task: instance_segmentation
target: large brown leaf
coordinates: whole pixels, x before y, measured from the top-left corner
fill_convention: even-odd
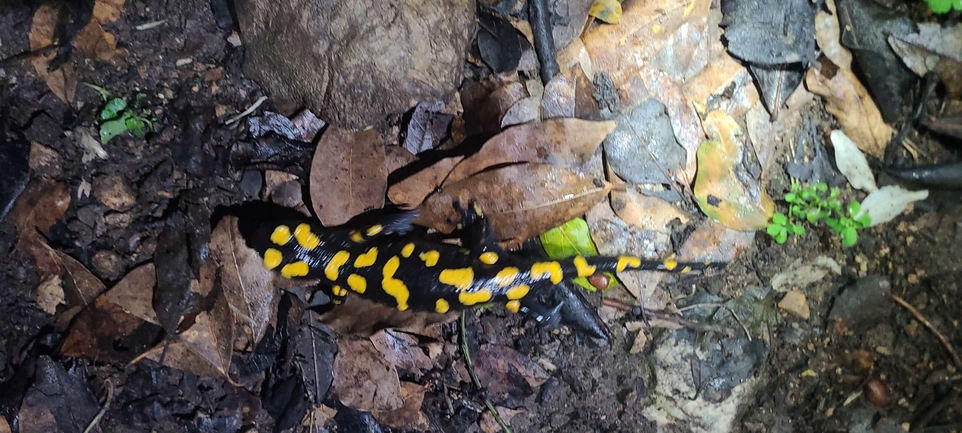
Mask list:
[[[599,122],[570,118],[529,123],[508,128],[488,141],[479,152],[465,159],[453,169],[444,182],[445,188],[452,184],[495,165],[524,162],[549,164],[567,167],[579,172],[587,172],[594,158],[597,148],[615,127],[617,123],[609,121]]]
[[[365,211],[382,207],[387,186],[387,175],[385,167],[385,145],[379,132],[373,129],[356,133],[347,130],[331,127],[324,134],[317,145],[312,163],[310,177],[310,194],[314,211],[324,225],[334,226],[343,224],[353,217]]]
[[[444,181],[455,166],[464,159],[461,155],[444,158],[391,186],[388,192],[388,196],[392,203],[405,208],[414,208],[421,204],[425,198],[438,188]]]
[[[390,364],[368,339],[343,338],[338,343],[338,352],[334,366],[333,390],[340,402],[347,406],[358,410],[383,412],[396,410],[402,407],[403,403],[399,379],[394,366]]]
[[[461,219],[451,204],[456,201],[463,203],[477,202],[492,222],[497,240],[515,241],[517,244],[583,214],[594,205],[604,199],[612,186],[600,178],[579,173],[569,168],[553,165],[532,163],[512,165],[476,174],[463,180],[444,185],[443,189],[430,196],[420,207],[421,214],[416,222],[449,234],[455,227],[451,222]]]
[[[843,130],[858,146],[861,150],[877,157],[882,157],[884,150],[892,136],[893,130],[883,119],[881,113],[866,89],[850,69],[839,69],[833,78],[825,77],[813,68],[809,70],[805,78],[805,83],[810,91],[822,97],[825,103],[825,109],[836,117],[841,125]]]
[[[264,334],[269,324],[274,324],[277,299],[274,295],[273,273],[265,267],[259,255],[253,249],[249,248],[239,234],[236,217],[230,216],[223,218],[212,232],[210,247],[211,255],[219,272],[221,284],[228,303],[248,336],[251,344],[255,344]]]

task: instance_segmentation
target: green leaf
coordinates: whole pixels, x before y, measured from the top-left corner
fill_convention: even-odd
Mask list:
[[[581,218],[575,218],[558,227],[551,229],[540,235],[540,239],[546,252],[551,259],[557,259],[570,257],[578,255],[585,256],[593,256],[598,254],[597,249],[590,236],[587,222]]]
[[[772,219],[773,224],[782,225],[783,225],[787,222],[787,218],[785,214],[780,213],[777,213],[773,214]]]
[[[791,205],[789,215],[792,216],[797,216],[801,214],[802,214],[802,210],[801,206],[797,205]]]
[[[853,202],[847,206],[847,209],[848,215],[853,215],[857,214],[860,210],[860,204],[857,202]]]
[[[834,198],[839,196],[840,194],[840,189],[838,188],[832,188],[830,192],[830,198]]]
[[[146,132],[145,124],[143,119],[137,116],[132,115],[130,116],[125,116],[125,124],[127,129],[135,136],[139,138],[145,138],[147,130]]]
[[[824,182],[818,182],[820,183],[816,184],[816,191],[820,192],[824,192],[828,191],[828,185]]]
[[[791,203],[793,203],[797,198],[797,194],[793,193],[787,193],[785,196],[785,198],[786,202]]]
[[[105,144],[115,137],[122,134],[128,130],[124,118],[105,121],[100,127],[99,133],[102,144]]]
[[[783,228],[783,226],[775,224],[770,224],[767,228],[767,232],[770,236],[775,237],[780,233]]]
[[[775,241],[779,244],[783,244],[786,242],[788,233],[786,229],[782,226],[781,229],[778,234],[777,233],[774,237]]]
[[[101,121],[113,119],[117,117],[119,113],[120,113],[127,108],[127,104],[125,100],[121,98],[113,98],[105,105],[100,114],[99,117]]]
[[[105,88],[88,83],[83,83],[83,84],[92,89],[96,90],[102,97],[104,101],[106,101],[110,98],[110,93]]]
[[[865,214],[854,221],[858,224],[860,228],[865,228],[870,226],[871,224],[871,217],[867,214]]]
[[[857,241],[857,230],[853,227],[846,227],[841,231],[842,241],[842,246],[849,247],[854,245]]]
[[[808,201],[814,198],[814,192],[807,188],[800,192],[800,196],[803,200]]]
[[[825,221],[826,225],[830,227],[833,231],[838,232],[840,232],[842,227],[841,226],[838,219],[832,218],[826,218]]]
[[[948,13],[952,8],[958,11],[962,11],[962,0],[926,0],[930,8],[934,13],[939,14],[943,14]]]
[[[806,218],[810,223],[814,223],[823,217],[823,212],[816,208],[810,208],[806,213]]]
[[[792,232],[796,235],[801,235],[805,233],[805,229],[803,226],[796,224],[792,224],[791,227]]]

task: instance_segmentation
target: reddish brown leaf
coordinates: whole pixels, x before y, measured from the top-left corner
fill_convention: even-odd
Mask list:
[[[567,167],[582,173],[587,172],[594,159],[598,147],[616,126],[615,121],[596,122],[570,118],[548,120],[515,126],[505,130],[485,143],[480,151],[462,161],[450,173],[444,183],[445,189],[452,183],[457,182],[492,166],[510,163],[526,162],[550,164]]]
[[[153,291],[156,281],[156,271],[153,263],[149,263],[132,270],[112,288],[104,294],[106,300],[118,306],[126,313],[151,323],[159,324],[158,320],[152,306]]]
[[[314,211],[324,225],[333,226],[344,224],[351,218],[365,211],[382,207],[387,186],[387,174],[385,170],[385,145],[379,132],[373,129],[356,133],[346,130],[332,127],[325,132],[317,146],[312,163],[310,178],[310,193]]]
[[[432,195],[420,207],[421,214],[416,223],[448,233],[454,229],[452,222],[460,219],[451,203],[458,201],[465,203],[476,201],[484,210],[486,216],[491,219],[497,239],[520,242],[583,214],[594,205],[603,200],[611,185],[599,178],[582,174],[565,167],[543,164],[518,164],[480,173],[463,180],[444,185],[443,190]]]
[[[49,228],[57,221],[62,219],[71,202],[70,190],[65,183],[35,179],[29,183],[18,199],[8,215],[7,220],[14,222],[21,237],[35,229],[45,234],[49,234]]]
[[[344,405],[358,410],[383,412],[397,410],[403,406],[400,383],[395,368],[388,363],[370,340],[363,339],[343,338],[338,343],[338,352],[334,366],[333,392]]]
[[[106,296],[99,296],[92,305],[82,311],[73,322],[61,349],[62,354],[66,356],[81,357],[100,362],[128,362],[140,352],[147,349],[161,331],[158,326],[148,325],[153,328],[143,328],[145,332],[133,339],[127,338],[147,323],[143,320],[128,313],[118,305],[108,300]],[[116,343],[123,339],[123,344]]]
[[[48,71],[50,63],[56,54],[54,49],[41,56],[32,57],[31,62],[38,75],[47,85],[51,92],[69,106],[73,103],[77,81],[77,77],[73,65],[68,62],[55,71]],[[34,14],[29,37],[30,49],[35,51],[43,49],[52,45],[59,14],[57,9],[52,4],[44,4],[38,8]]]
[[[401,397],[403,401],[403,405],[398,409],[391,411],[376,413],[375,416],[378,421],[400,430],[425,431],[429,428],[429,422],[427,417],[421,410],[425,393],[429,388],[429,386],[408,382],[401,382]]]
[[[461,155],[445,158],[391,186],[388,192],[388,197],[392,203],[405,208],[414,208],[421,204],[425,198],[438,188],[456,165],[464,159]]]
[[[513,349],[505,346],[484,344],[475,356],[475,369],[478,378],[482,385],[495,400],[503,400],[510,395],[523,395],[531,393],[536,388],[545,382],[549,377],[548,373],[536,362]]]
[[[236,216],[223,217],[211,234],[210,250],[219,274],[219,278],[228,303],[242,327],[247,332],[250,344],[254,344],[261,339],[270,323],[276,326],[274,313],[277,301],[272,283],[273,273],[263,266],[261,258],[253,249],[249,248],[239,234]]]
[[[388,362],[397,367],[412,373],[417,380],[426,372],[437,367],[436,363],[428,356],[420,345],[417,338],[409,334],[387,329],[379,332],[371,337],[372,342]]]

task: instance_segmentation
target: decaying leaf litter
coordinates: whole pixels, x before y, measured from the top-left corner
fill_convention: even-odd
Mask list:
[[[959,417],[956,339],[958,262],[951,250],[960,217],[951,168],[918,165],[958,160],[940,141],[951,140],[958,117],[957,26],[928,15],[916,31],[900,13],[877,14],[880,6],[858,1],[761,5],[813,16],[789,28],[798,43],[758,51],[761,25],[734,1],[717,10],[708,2],[556,2],[553,13],[567,19],[547,24],[527,16],[534,3],[465,5],[431,16],[430,4],[400,7],[403,17],[434,23],[435,36],[376,22],[384,34],[453,41],[429,54],[413,49],[388,56],[377,44],[351,53],[364,72],[341,68],[319,77],[338,86],[281,88],[261,71],[287,71],[287,82],[317,82],[312,68],[289,69],[303,43],[260,39],[258,1],[236,2],[238,24],[221,1],[135,6],[100,0],[85,14],[52,5],[14,10],[26,17],[3,34],[1,76],[18,78],[5,86],[4,131],[3,161],[30,169],[4,176],[0,248],[14,258],[4,265],[19,328],[2,330],[8,351],[5,416],[27,430],[159,426],[175,417],[191,430],[233,431],[245,424],[277,429],[381,424],[400,431],[460,431],[473,423],[486,432],[502,428],[482,402],[486,398],[515,431],[638,431],[639,426],[673,426],[691,431],[759,430],[787,423],[802,410],[818,429],[846,429],[864,423],[911,427],[949,425]],[[590,297],[611,332],[611,346],[596,348],[568,330],[558,337],[494,308],[468,316],[467,342],[483,392],[477,395],[461,358],[452,315],[410,316],[357,298],[320,315],[308,308],[326,300],[301,285],[282,281],[262,267],[223,208],[256,198],[314,214],[328,226],[370,217],[387,205],[420,209],[419,222],[443,233],[451,232],[452,198],[480,201],[505,246],[556,257],[550,234],[575,251],[731,262],[719,279],[626,272],[583,287],[614,287]],[[814,225],[782,246],[761,233],[793,182],[837,186],[872,219],[853,249],[842,249],[831,231]],[[133,101],[139,91],[157,125],[144,140],[129,134],[97,143],[101,97],[80,82],[91,82]],[[447,69],[426,87],[383,86],[377,64],[413,71],[408,79],[431,68]],[[943,85],[912,102],[892,97],[926,73],[925,82]],[[895,60],[900,81],[882,83],[857,73]],[[891,35],[857,34],[848,20],[876,19]],[[927,188],[893,186],[880,167]],[[842,161],[842,136],[865,154]],[[784,397],[759,404],[752,396],[773,390]],[[56,21],[63,14],[76,25],[58,36]],[[146,416],[137,402],[152,400],[161,408]],[[61,400],[67,393],[84,397],[73,410]],[[308,32],[324,32],[323,17]]]

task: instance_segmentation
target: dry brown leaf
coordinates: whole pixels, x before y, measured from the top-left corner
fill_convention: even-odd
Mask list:
[[[463,156],[454,156],[452,157],[444,158],[391,186],[388,190],[388,198],[394,204],[406,209],[414,208],[420,205],[426,197],[436,190],[445,180],[451,172],[464,158]]]
[[[120,16],[124,7],[126,0],[97,0],[94,5],[93,14],[93,19],[100,23],[109,23],[117,20]]]
[[[683,224],[689,221],[688,216],[677,208],[661,198],[645,195],[639,192],[634,188],[629,188],[624,191],[612,190],[610,199],[611,205],[618,217],[630,224],[646,229],[666,233],[672,233],[669,224],[676,219]]]
[[[535,96],[531,96],[520,100],[507,111],[503,117],[501,123],[501,128],[506,128],[539,120],[541,119],[541,99]]]
[[[22,236],[35,229],[46,235],[53,224],[62,219],[71,202],[70,190],[65,183],[60,182],[54,183],[50,181],[41,179],[35,179],[28,184],[8,214],[7,221],[11,221],[16,225],[18,232]]]
[[[73,65],[68,62],[55,71],[48,71],[50,63],[56,55],[55,49],[41,56],[35,56],[30,60],[39,77],[45,82],[52,93],[69,106],[73,103],[77,81],[77,77]],[[30,49],[36,51],[43,49],[52,45],[58,18],[60,12],[52,5],[48,3],[40,6],[34,14],[29,35]]]
[[[326,324],[336,332],[345,335],[370,336],[382,329],[389,328],[404,332],[440,339],[440,326],[457,319],[460,313],[452,312],[444,314],[429,312],[401,311],[394,308],[359,297],[350,297],[345,303],[321,315],[320,321]]]
[[[198,355],[223,376],[229,378],[228,372],[230,366],[233,348],[235,317],[225,297],[218,296],[211,310],[202,312],[196,316],[194,324],[178,335],[179,340],[185,343],[192,353]],[[177,368],[182,368],[171,364],[165,359],[165,365]],[[179,361],[171,359],[170,363]]]
[[[684,83],[684,94],[688,99],[713,109],[719,109],[735,117],[739,117],[750,109],[760,98],[752,76],[744,66],[722,49],[721,53],[716,53],[711,63],[697,74]]]
[[[429,421],[427,417],[421,409],[425,393],[429,389],[429,385],[421,385],[410,382],[401,382],[401,397],[403,401],[403,405],[398,409],[391,411],[376,413],[376,419],[380,422],[400,430],[425,431],[429,428]]]
[[[490,86],[471,81],[462,86],[461,99],[464,109],[465,131],[469,137],[480,134],[494,134],[501,130],[501,125],[504,115],[515,103],[528,96],[525,86],[519,82],[509,82],[490,90]]]
[[[845,134],[851,138],[863,152],[869,153],[879,158],[883,157],[884,151],[892,135],[893,129],[884,122],[878,108],[865,88],[851,70],[845,69],[839,69],[835,76],[830,79],[822,75],[813,68],[808,71],[805,79],[806,85],[810,91],[822,97],[825,103],[826,110],[837,118]]]
[[[454,229],[452,222],[460,218],[452,205],[456,200],[464,204],[476,200],[493,224],[496,239],[510,241],[517,245],[521,242],[583,214],[607,195],[611,185],[599,178],[582,174],[568,168],[554,165],[532,163],[512,165],[480,173],[463,180],[444,185],[443,189],[430,196],[420,207],[420,215],[416,223],[447,233]]]
[[[678,256],[686,260],[699,261],[710,260],[716,262],[730,262],[745,250],[751,246],[755,235],[753,231],[748,232],[731,229],[707,218],[690,234],[685,243],[678,250]]]
[[[482,415],[479,425],[481,429],[484,433],[497,433],[503,430],[501,428],[490,411],[485,411]],[[496,409],[504,422],[510,425],[513,418],[519,414],[527,412],[527,409],[523,408],[513,409],[496,405]]]
[[[60,276],[55,274],[48,274],[43,277],[37,288],[36,303],[44,312],[51,315],[55,314],[59,305],[65,303],[64,292]]]
[[[419,379],[426,372],[438,367],[436,363],[428,356],[420,345],[417,338],[409,334],[389,329],[385,329],[375,334],[370,338],[372,342],[388,362],[395,366],[411,373],[415,379]]]
[[[148,263],[132,270],[126,275],[104,295],[106,300],[117,305],[125,312],[148,322],[160,325],[152,306],[153,291],[156,281],[156,271],[153,263]]]
[[[590,120],[601,120],[601,115],[597,101],[594,97],[594,85],[581,68],[575,65],[552,78],[545,86],[542,98],[542,105],[541,114],[544,119],[559,118],[576,118]]]
[[[86,55],[91,58],[98,61],[104,61],[114,64],[119,64],[125,51],[116,47],[116,37],[112,34],[105,31],[99,22],[91,19],[90,23],[79,32],[73,42],[74,46],[79,49]]]
[[[837,66],[843,69],[850,69],[852,62],[852,55],[850,51],[841,45],[841,32],[837,15],[835,15],[834,4],[831,12],[821,11],[815,16],[815,38],[818,45],[827,58]],[[833,4],[831,0],[827,4]]]
[[[524,162],[549,164],[566,167],[581,173],[587,172],[595,158],[597,148],[616,126],[616,122],[608,121],[599,122],[570,118],[555,119],[515,126],[505,130],[486,142],[480,151],[465,159],[453,169],[444,181],[445,188],[454,183],[460,181],[495,165]]]
[[[347,406],[357,410],[373,412],[385,412],[400,409],[403,404],[399,379],[395,368],[387,362],[371,341],[366,339],[342,338],[338,343],[338,351],[334,365],[332,390],[340,402]]]
[[[223,373],[219,370],[206,359],[191,348],[187,342],[179,340],[171,341],[166,339],[165,342],[147,351],[131,362],[135,363],[142,359],[149,359],[156,362],[163,360],[163,365],[183,371],[188,372],[201,377],[220,377]]]
[[[475,361],[475,371],[480,382],[494,401],[504,401],[508,395],[525,395],[531,393],[551,376],[537,362],[509,347],[499,345],[483,344],[476,355],[472,355]]]
[[[236,318],[246,333],[251,345],[256,344],[263,336],[269,324],[276,326],[274,313],[277,307],[277,299],[272,282],[275,275],[264,266],[257,252],[247,246],[241,237],[237,227],[237,217],[227,216],[220,221],[211,234],[210,249],[226,299]]]
[[[72,324],[61,348],[61,353],[66,356],[81,357],[100,362],[128,362],[140,352],[148,348],[148,344],[152,344],[162,330],[157,326],[151,325],[153,329],[142,328],[147,332],[142,332],[135,339],[126,338],[136,333],[145,323],[142,319],[127,313],[119,306],[107,300],[106,296],[100,296],[88,307],[81,311]],[[123,340],[123,344],[117,343]]]
[[[317,146],[312,162],[310,178],[310,192],[314,212],[325,226],[335,226],[344,224],[351,218],[368,210],[381,208],[384,203],[384,197],[387,187],[387,177],[385,162],[385,145],[379,132],[374,129],[355,133],[347,130],[331,127],[324,133]]]

